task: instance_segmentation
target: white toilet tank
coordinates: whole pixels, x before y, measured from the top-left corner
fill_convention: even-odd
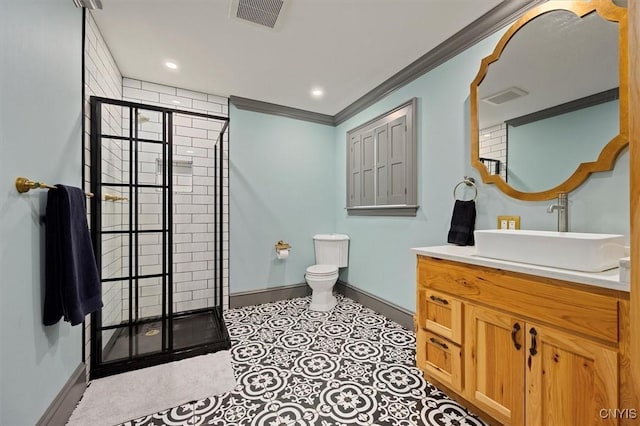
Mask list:
[[[334,265],[340,268],[348,266],[348,254],[349,236],[342,234],[318,234],[313,237],[314,240],[316,264],[321,264]]]

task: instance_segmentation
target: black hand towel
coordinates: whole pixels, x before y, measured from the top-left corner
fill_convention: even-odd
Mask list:
[[[46,213],[46,271],[45,294],[43,321],[44,325],[54,325],[62,317],[73,325],[82,323],[86,315],[102,307],[100,279],[94,255],[86,217],[85,194],[81,189],[57,184],[57,189],[48,190]]]
[[[451,222],[451,226],[448,235],[448,242],[461,246],[474,245],[474,232],[476,215],[475,202],[474,200],[466,201],[456,200],[453,211]]]

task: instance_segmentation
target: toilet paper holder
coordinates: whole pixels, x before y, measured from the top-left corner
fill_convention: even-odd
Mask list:
[[[279,252],[281,250],[291,250],[291,248],[290,244],[287,243],[282,240],[280,240],[275,244],[275,248],[276,252]]]

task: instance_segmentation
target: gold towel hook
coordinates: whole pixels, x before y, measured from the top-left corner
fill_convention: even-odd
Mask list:
[[[104,200],[107,201],[114,201],[112,202],[119,201],[128,201],[128,197],[125,197],[117,195],[109,194],[105,194],[104,196]]]

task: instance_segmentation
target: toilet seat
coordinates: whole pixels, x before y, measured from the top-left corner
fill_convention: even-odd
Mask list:
[[[327,277],[338,273],[338,267],[334,265],[317,264],[319,265],[313,265],[309,266],[306,270],[307,275],[320,278],[321,277]]]

